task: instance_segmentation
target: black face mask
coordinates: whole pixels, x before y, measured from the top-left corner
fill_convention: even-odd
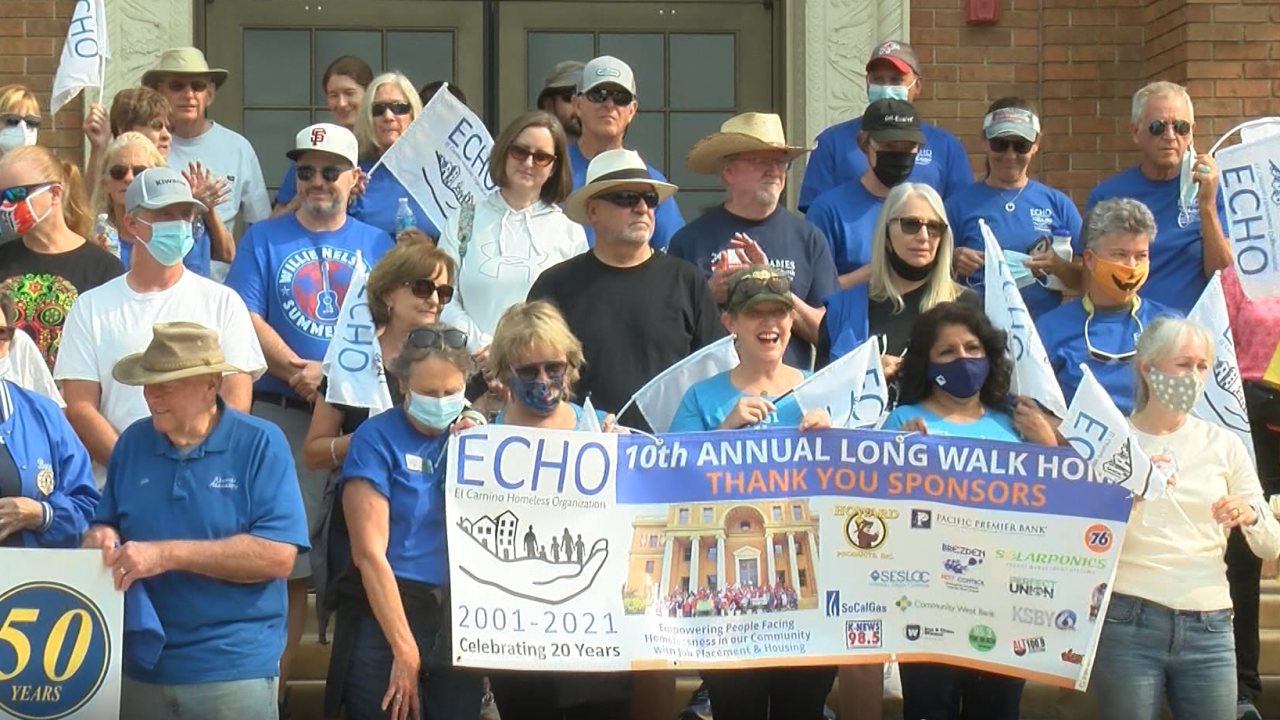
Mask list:
[[[892,246],[891,242],[886,241],[886,253],[889,264],[894,273],[903,279],[909,282],[923,281],[929,277],[937,263],[938,259],[936,253],[933,260],[923,267],[917,267],[910,264],[897,255]]]
[[[875,163],[873,170],[875,177],[885,186],[891,188],[903,183],[910,174],[914,167],[916,154],[908,151],[877,150]]]

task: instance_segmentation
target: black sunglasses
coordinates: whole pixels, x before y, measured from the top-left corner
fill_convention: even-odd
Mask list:
[[[418,278],[405,284],[411,291],[414,296],[420,299],[425,299],[429,298],[435,293],[441,305],[448,304],[451,300],[454,294],[454,288],[446,284],[438,284],[426,278]]]
[[[54,183],[43,182],[32,184],[13,186],[0,191],[0,201],[12,203],[16,203],[25,200],[36,191]]]
[[[383,116],[389,109],[395,116],[403,116],[411,114],[412,110],[412,105],[406,101],[395,101],[393,102],[376,102],[372,104],[372,115],[376,117]]]
[[[516,376],[525,381],[536,381],[544,373],[548,379],[557,380],[563,378],[567,370],[567,361],[548,361],[527,364],[512,368]]]
[[[562,90],[549,93],[548,96],[562,101],[567,103],[572,101],[576,91],[572,88],[567,88]]]
[[[920,218],[910,217],[902,217],[894,219],[899,225],[903,233],[907,235],[915,235],[919,233],[922,228],[926,228],[929,237],[933,239],[939,239],[948,227],[947,223],[936,220],[925,220]]]
[[[1154,136],[1159,136],[1164,135],[1167,129],[1172,127],[1177,136],[1187,136],[1191,131],[1191,122],[1184,120],[1175,120],[1171,121],[1159,120],[1152,120],[1147,127],[1149,133]]]
[[[995,137],[988,140],[989,148],[996,153],[1005,153],[1011,146],[1018,155],[1027,155],[1031,150],[1034,143],[1023,138],[1018,138],[1014,139],[1002,137]]]
[[[458,349],[466,347],[467,339],[466,333],[455,328],[448,328],[442,331],[423,326],[413,329],[408,333],[407,338],[411,345],[419,349],[442,348]]]
[[[209,87],[209,82],[201,79],[185,79],[173,78],[166,83],[169,91],[175,93],[185,92],[188,88],[197,93],[203,92]]]
[[[534,165],[540,167],[547,167],[557,160],[555,155],[529,149],[522,146],[513,144],[508,149],[508,155],[518,163],[522,164],[531,157]]]
[[[136,165],[130,166],[122,164],[115,164],[110,167],[108,171],[110,177],[117,181],[123,181],[127,175],[131,172],[133,177],[136,177],[149,168],[146,166]]]
[[[659,196],[657,192],[652,190],[646,191],[623,190],[612,192],[608,192],[597,195],[592,198],[603,200],[619,207],[628,208],[634,208],[642,199],[649,209],[656,208],[659,201]]]
[[[326,166],[319,168],[308,165],[298,165],[295,169],[295,173],[298,180],[302,182],[310,182],[315,176],[318,170],[324,181],[331,183],[337,181],[341,174],[351,169],[350,167]]]
[[[6,126],[12,127],[24,122],[29,128],[38,128],[41,123],[41,118],[37,115],[20,115],[13,113],[1,113],[0,120]]]
[[[616,106],[621,106],[630,105],[634,99],[633,95],[629,90],[618,88],[612,88],[594,87],[583,93],[590,102],[598,104],[602,103],[611,98]]]

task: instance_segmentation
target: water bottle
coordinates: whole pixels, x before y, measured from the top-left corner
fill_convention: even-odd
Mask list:
[[[94,239],[102,238],[103,247],[114,256],[119,258],[121,253],[118,232],[111,224],[106,213],[98,214],[93,230]]]
[[[1052,241],[1052,249],[1057,255],[1065,260],[1070,261],[1073,255],[1072,246],[1072,237],[1070,232],[1067,228],[1061,227],[1054,227],[1051,232]]]
[[[398,206],[395,215],[395,226],[397,235],[416,226],[416,218],[407,198],[401,197],[398,201]]]

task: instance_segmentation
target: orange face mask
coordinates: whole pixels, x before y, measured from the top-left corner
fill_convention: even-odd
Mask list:
[[[1094,255],[1095,263],[1091,273],[1093,285],[1098,288],[1109,298],[1119,303],[1130,302],[1144,283],[1149,272],[1149,263],[1144,262],[1132,267],[1109,261]]]

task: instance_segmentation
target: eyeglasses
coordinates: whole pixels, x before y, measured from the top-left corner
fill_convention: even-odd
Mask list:
[[[948,227],[947,223],[936,220],[925,220],[920,218],[910,217],[894,218],[899,225],[902,232],[907,235],[912,236],[917,235],[923,227],[927,230],[928,236],[932,239],[938,239],[947,231]]]
[[[376,102],[372,104],[372,116],[377,117],[382,116],[389,110],[393,115],[400,116],[410,115],[412,112],[412,105],[406,101],[394,101],[392,102]]]
[[[117,181],[123,181],[128,174],[132,173],[132,177],[136,177],[149,168],[148,166],[136,165],[130,166],[122,164],[115,164],[110,167],[108,171],[110,177]]]
[[[407,338],[411,345],[419,349],[442,348],[458,349],[466,347],[467,339],[466,333],[455,328],[448,328],[442,331],[423,326],[413,329],[408,333]]]
[[[11,326],[0,326],[0,342],[7,342],[11,340],[16,330]]]
[[[773,169],[789,170],[792,164],[792,159],[784,157],[734,157],[731,159],[752,165],[756,169],[762,171],[767,171]]]
[[[0,113],[0,121],[6,126],[11,127],[16,126],[20,123],[24,123],[30,128],[38,128],[41,123],[41,118],[37,115],[20,115],[13,113]]]
[[[33,195],[38,191],[54,183],[49,182],[41,182],[32,184],[13,186],[0,191],[0,201],[11,203],[16,203],[25,200]]]
[[[728,287],[726,308],[736,308],[752,297],[763,294],[774,294],[789,298],[791,293],[789,283],[786,279],[770,273],[757,272],[747,275]]]
[[[1031,150],[1034,143],[1023,138],[1012,139],[1003,137],[995,137],[988,140],[989,148],[996,153],[1005,153],[1011,146],[1018,155],[1027,155]]]
[[[170,92],[175,93],[185,92],[188,88],[197,93],[203,92],[208,88],[209,84],[208,80],[198,79],[186,79],[172,78],[167,83],[167,87]]]
[[[560,379],[566,374],[568,364],[564,361],[548,361],[527,364],[513,368],[513,372],[522,380],[529,381],[535,381],[544,373],[550,379]]]
[[[332,183],[338,180],[343,173],[351,169],[350,167],[326,166],[319,168],[308,165],[298,165],[295,169],[295,175],[300,182],[310,182],[315,176],[318,171],[325,182]]]
[[[1154,120],[1150,122],[1147,128],[1149,133],[1153,136],[1160,136],[1164,135],[1169,127],[1172,127],[1176,135],[1184,137],[1190,134],[1192,126],[1189,121],[1176,119],[1172,121],[1158,120]]]
[[[555,155],[529,149],[522,146],[513,144],[508,149],[508,156],[520,164],[531,158],[535,166],[542,167],[547,167],[557,160]]]
[[[630,105],[634,99],[634,95],[629,90],[618,88],[611,88],[595,87],[588,90],[583,94],[590,102],[598,104],[604,103],[607,99],[612,99],[616,106],[621,106]]]
[[[660,199],[658,193],[652,190],[648,191],[621,190],[623,191],[608,192],[597,195],[591,199],[600,199],[622,208],[634,208],[642,199],[650,210],[656,207]]]
[[[454,292],[454,288],[446,284],[438,284],[426,278],[418,278],[405,284],[411,291],[414,296],[420,299],[429,299],[434,293],[441,305],[448,304],[452,299]]]

